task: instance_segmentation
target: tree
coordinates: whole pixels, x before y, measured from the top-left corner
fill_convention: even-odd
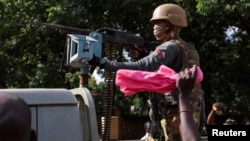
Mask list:
[[[227,109],[241,111],[241,113],[248,113],[250,109],[245,107],[249,107],[249,102],[250,98],[248,94],[249,90],[248,86],[249,84],[249,77],[248,72],[250,68],[248,64],[249,58],[249,51],[250,43],[249,39],[250,27],[249,15],[250,9],[250,2],[245,0],[231,1],[226,0],[218,1],[213,1],[197,0],[197,10],[198,14],[202,16],[201,30],[203,41],[198,44],[203,46],[200,49],[200,53],[202,57],[202,62],[205,73],[205,80],[203,84],[208,99],[211,99],[211,102],[220,102],[225,104]],[[233,32],[230,38],[227,35],[227,30],[232,28]]]

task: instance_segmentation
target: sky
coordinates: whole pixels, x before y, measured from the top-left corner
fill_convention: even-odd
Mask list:
[[[97,69],[95,69],[92,75],[95,79],[97,84],[99,84],[99,83],[104,81],[104,78],[101,77],[103,76],[97,73]]]

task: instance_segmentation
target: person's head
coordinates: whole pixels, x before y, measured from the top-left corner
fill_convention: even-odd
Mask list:
[[[223,124],[224,125],[237,125],[237,121],[233,118],[231,117],[227,119]]]
[[[146,132],[149,132],[151,127],[151,121],[148,121],[144,123],[144,128]]]
[[[246,121],[245,124],[246,125],[250,125],[250,121]]]
[[[249,117],[245,117],[243,121],[245,125],[250,125],[250,118]]]
[[[179,37],[179,33],[182,27],[187,27],[187,18],[186,13],[184,9],[178,5],[174,4],[163,4],[159,6],[154,10],[151,20],[150,18],[150,20],[154,25],[153,29],[154,29],[153,33],[154,33],[155,38],[159,41],[163,42]]]
[[[31,112],[29,107],[25,101],[24,101],[20,98],[12,94],[4,93],[0,93],[0,140],[7,141],[30,141],[31,137]]]

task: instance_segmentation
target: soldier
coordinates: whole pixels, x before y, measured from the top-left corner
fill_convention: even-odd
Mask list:
[[[102,69],[104,69],[107,71],[116,71],[119,69],[142,70],[143,71],[157,71],[161,65],[165,65],[171,68],[177,72],[179,72],[185,68],[194,64],[199,65],[199,56],[195,49],[195,52],[190,54],[188,51],[189,46],[186,42],[181,39],[180,34],[182,28],[187,27],[187,17],[185,12],[183,8],[178,5],[174,4],[162,4],[155,9],[151,18],[150,21],[153,25],[153,33],[157,41],[162,42],[152,53],[134,62],[119,62],[107,60],[94,56],[92,60],[88,61],[90,65],[98,66]],[[150,93],[148,103],[150,110],[149,116],[152,121],[152,125],[153,131],[151,134],[155,139],[162,140],[173,140],[180,139],[179,133],[178,110],[178,89],[169,93],[161,94]],[[193,106],[193,111],[198,111],[200,110],[198,106],[201,100],[202,92],[198,84],[197,95],[190,95],[190,101]],[[198,117],[199,113],[194,112],[194,116]],[[199,119],[200,118],[195,118],[198,125]],[[190,60],[190,56],[192,56],[193,60]],[[191,62],[192,64],[188,64]]]

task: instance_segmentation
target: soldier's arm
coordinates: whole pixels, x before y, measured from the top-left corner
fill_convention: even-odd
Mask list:
[[[196,126],[192,113],[192,109],[189,100],[189,95],[194,86],[196,76],[197,72],[197,66],[193,66],[195,67],[194,70],[196,71],[192,72],[188,71],[188,69],[185,69],[185,71],[181,71],[178,75],[178,77],[176,83],[177,88],[180,90],[179,99],[179,109],[180,123],[179,127],[181,135],[182,141],[201,141],[201,136],[199,133],[197,125]]]
[[[158,70],[161,65],[163,65],[167,66],[171,68],[177,72],[181,69],[181,59],[182,61],[181,51],[177,44],[176,44],[172,42],[167,42],[165,43],[160,45],[156,47],[156,48],[153,52],[142,58],[134,62],[118,62],[101,58],[94,56],[92,60],[88,61],[89,64],[95,67],[98,66],[102,69],[106,69],[105,70],[114,72],[120,69],[138,70],[147,71],[154,71]]]

